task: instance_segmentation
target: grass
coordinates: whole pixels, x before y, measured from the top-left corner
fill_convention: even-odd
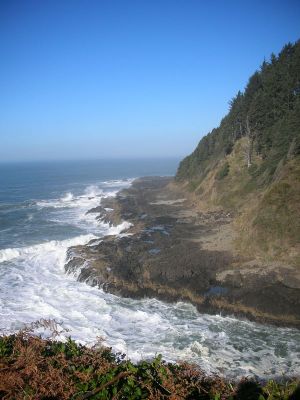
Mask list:
[[[216,174],[216,178],[217,180],[221,180],[226,177],[229,173],[230,167],[228,161],[225,161],[225,162],[222,166],[218,171]]]
[[[200,179],[190,181],[189,186],[190,190],[194,190],[196,198],[208,208],[221,208],[233,212],[236,216],[235,225],[238,235],[236,250],[246,256],[255,254],[259,257],[270,261],[279,259],[295,265],[299,265],[300,241],[300,160],[299,155],[291,159],[285,158],[276,160],[276,170],[271,176],[268,169],[266,177],[258,173],[263,165],[263,161],[258,155],[253,155],[253,165],[247,169],[245,154],[246,138],[244,137],[236,141],[231,153],[218,163]]]
[[[267,256],[277,260],[280,259],[295,265],[299,262],[300,228],[300,160],[297,158],[282,165],[281,169],[273,183],[253,201],[248,203],[244,208],[239,220],[240,226],[240,245],[243,250],[251,252],[255,251],[262,256]]]
[[[236,142],[232,151],[231,154],[226,156],[225,160],[218,162],[204,175],[200,178],[192,180],[189,183],[190,190],[194,190],[197,196],[204,202],[212,206],[218,206],[230,210],[234,210],[238,207],[241,207],[250,192],[251,193],[257,187],[252,176],[247,169],[244,152],[245,138],[242,138]],[[254,160],[259,164],[260,160],[258,158]]]
[[[179,399],[200,400],[235,400],[242,399],[273,400],[282,399],[291,400],[299,398],[299,379],[293,379],[280,382],[272,380],[263,384],[246,378],[238,382],[230,382],[218,376],[208,376],[195,366],[185,363],[172,364],[164,361],[160,355],[151,360],[143,361],[135,364],[127,360],[124,355],[112,353],[111,349],[104,346],[100,343],[91,349],[76,343],[70,338],[65,342],[41,338],[33,335],[28,331],[23,331],[18,334],[0,337],[0,398],[8,400],[31,399],[47,400],[54,399],[72,399],[76,400],[91,399],[115,400],[120,399],[148,399],[152,400],[165,399],[175,400]]]

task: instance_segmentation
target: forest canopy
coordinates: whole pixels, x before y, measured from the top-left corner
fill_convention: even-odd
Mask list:
[[[236,141],[243,137],[247,137],[248,146],[245,162],[249,169],[252,165],[253,155],[259,156],[262,161],[255,172],[256,179],[262,184],[268,183],[272,178],[279,163],[300,154],[300,40],[293,44],[289,43],[284,46],[278,56],[272,54],[269,61],[264,60],[261,66],[250,78],[244,92],[239,91],[235,97],[230,100],[228,113],[222,120],[220,126],[202,138],[193,153],[182,160],[179,166],[176,177],[179,181],[205,177],[208,172],[215,166],[217,161],[230,154]]]

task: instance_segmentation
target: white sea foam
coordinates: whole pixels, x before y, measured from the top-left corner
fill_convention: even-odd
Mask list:
[[[126,352],[131,359],[136,360],[153,356],[157,353],[162,353],[165,358],[171,361],[180,359],[195,362],[208,372],[216,371],[233,376],[252,374],[268,377],[283,374],[300,374],[300,332],[296,330],[264,326],[227,317],[198,314],[194,306],[184,303],[166,304],[155,299],[144,299],[138,300],[122,298],[106,293],[99,289],[77,281],[74,276],[65,274],[64,267],[67,249],[72,246],[88,243],[92,239],[96,239],[97,243],[104,234],[125,234],[129,224],[125,221],[117,227],[101,224],[93,223],[95,215],[84,216],[84,211],[97,205],[104,194],[98,186],[90,187],[80,196],[65,194],[60,199],[56,200],[57,204],[65,203],[69,206],[57,211],[56,216],[62,220],[85,227],[86,234],[61,241],[53,241],[25,247],[0,250],[0,311],[1,327],[10,332],[20,329],[26,324],[44,318],[51,318],[62,323],[64,327],[70,330],[67,334],[82,343],[93,344],[100,335],[116,351]]]
[[[36,245],[20,248],[11,248],[0,250],[0,262],[4,262],[18,258],[21,260],[25,260],[28,258],[32,259],[36,256],[40,256],[41,254],[55,252],[64,252],[61,254],[65,254],[65,249],[69,247],[84,244],[93,239],[97,237],[89,233],[89,235],[84,235],[62,241],[56,241],[54,240],[43,243]]]
[[[101,186],[103,183],[100,185],[89,185],[82,194],[75,195],[71,192],[67,192],[61,197],[57,199],[52,199],[37,201],[36,204],[39,209],[49,211],[49,215],[48,220],[57,224],[65,225],[67,223],[97,235],[101,235],[105,234],[109,226],[100,222],[95,218],[95,214],[89,214],[87,211],[99,205],[101,199],[109,197],[114,197],[118,191],[117,187],[104,190]],[[127,188],[130,184],[129,180],[120,185]]]
[[[115,187],[120,188],[127,187],[137,178],[132,178],[128,179],[120,180],[116,180],[104,181],[102,184],[106,187]]]
[[[1,250],[0,251],[0,263],[3,262],[8,261],[14,258],[18,257],[19,253],[18,249],[14,249],[9,248]]]
[[[111,197],[115,196],[118,190],[105,191],[98,185],[90,185],[85,189],[83,194],[79,195],[75,195],[71,192],[67,192],[63,194],[60,198],[55,199],[41,200],[36,202],[36,205],[41,208],[69,208],[88,207],[92,207],[99,204],[99,199],[106,197]],[[124,187],[129,185],[128,182]]]
[[[74,197],[72,193],[70,192],[69,192],[63,197],[62,197],[61,201],[64,202],[68,202],[72,200],[73,200]]]

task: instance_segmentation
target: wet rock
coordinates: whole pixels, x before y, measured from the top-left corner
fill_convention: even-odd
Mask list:
[[[221,210],[216,210],[205,212],[196,207],[193,199],[188,198],[188,194],[171,184],[171,178],[149,178],[135,180],[129,189],[122,190],[115,198],[105,198],[99,206],[89,212],[98,214],[97,218],[115,226],[126,219],[134,225],[128,230],[129,236],[109,236],[100,241],[94,241],[86,246],[79,246],[69,249],[69,260],[65,267],[67,272],[76,272],[78,279],[100,287],[110,292],[127,297],[155,297],[168,301],[186,300],[193,303],[202,312],[219,312],[244,316],[259,321],[287,325],[300,326],[300,290],[293,278],[295,270],[286,270],[281,266],[273,267],[247,260],[235,252],[233,243],[235,239],[231,215]]]

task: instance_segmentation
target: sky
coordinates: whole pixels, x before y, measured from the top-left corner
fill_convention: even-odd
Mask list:
[[[202,136],[218,125],[227,112],[229,100],[245,87],[250,76],[272,52],[278,53],[286,42],[294,42],[300,38],[300,0],[265,1],[215,0],[210,1],[194,0],[42,0],[0,0],[0,161],[165,157],[182,157],[192,152]]]

